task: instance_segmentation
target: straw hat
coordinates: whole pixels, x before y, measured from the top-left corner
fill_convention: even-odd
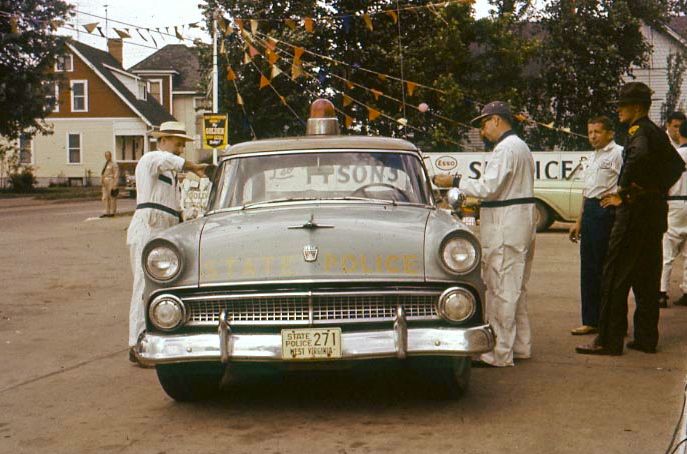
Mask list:
[[[186,140],[187,141],[193,141],[194,139],[186,134],[185,124],[181,122],[173,121],[168,121],[161,124],[159,131],[155,131],[151,133],[152,136],[157,138],[164,137],[178,137]]]

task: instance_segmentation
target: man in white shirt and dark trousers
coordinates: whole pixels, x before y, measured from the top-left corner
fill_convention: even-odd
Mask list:
[[[139,338],[145,329],[145,304],[143,296],[145,282],[142,261],[143,250],[149,239],[159,232],[180,223],[178,192],[176,182],[176,173],[188,169],[203,178],[207,164],[198,164],[185,160],[179,156],[184,149],[186,141],[193,141],[192,137],[186,135],[185,124],[173,121],[162,123],[159,130],[151,134],[158,138],[157,151],[146,152],[138,162],[135,170],[137,195],[137,206],[127,231],[127,244],[130,250],[130,257],[133,276],[133,286],[129,318],[129,360],[138,363],[136,347]]]
[[[668,294],[673,261],[680,252],[687,262],[687,171],[680,178],[671,188],[668,195],[668,228],[663,237],[663,263],[659,302],[659,307],[664,308],[668,307]],[[679,129],[677,152],[687,163],[687,121],[683,121]],[[683,294],[679,300],[673,304],[687,307],[687,263],[684,263],[682,271],[682,282],[680,286]]]
[[[622,165],[622,147],[614,142],[614,128],[610,119],[604,115],[588,120],[588,139],[595,151],[588,158],[588,166],[585,172],[583,195],[584,199],[581,213],[576,222],[569,232],[569,239],[574,242],[580,241],[581,281],[581,305],[582,325],[571,330],[571,334],[576,335],[596,334],[597,330],[601,303],[601,283],[604,261],[614,220],[615,207],[601,207],[600,202],[603,197],[616,192],[618,179]]]
[[[485,105],[478,117],[472,120],[472,125],[479,124],[481,137],[496,145],[489,157],[483,174],[478,180],[466,179],[450,175],[436,175],[433,181],[439,186],[453,186],[459,188],[464,194],[481,199],[480,218],[480,236],[482,247],[482,273],[486,286],[486,318],[493,327],[497,337],[495,349],[481,356],[477,366],[485,365],[501,367],[514,365],[513,359],[531,358],[531,340],[527,306],[527,287],[534,251],[536,226],[535,201],[533,196],[534,174],[534,161],[528,145],[512,131],[514,120],[508,106],[504,102],[496,101]]]
[[[668,115],[665,126],[668,136],[673,147],[677,149],[680,145],[679,140],[680,135],[679,131],[680,127],[685,121],[687,118],[684,113],[679,111],[675,111]]]

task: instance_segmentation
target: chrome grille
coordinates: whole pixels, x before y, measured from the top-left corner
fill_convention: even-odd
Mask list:
[[[322,292],[282,294],[218,295],[195,297],[182,297],[188,311],[188,325],[204,326],[218,324],[221,311],[226,311],[231,325],[304,325],[330,323],[352,323],[388,321],[394,320],[398,306],[402,306],[408,320],[431,320],[439,318],[434,307],[440,292],[400,292],[370,293],[344,292]]]

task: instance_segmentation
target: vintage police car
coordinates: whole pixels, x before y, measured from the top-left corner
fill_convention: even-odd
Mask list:
[[[477,239],[449,210],[437,209],[421,154],[413,144],[401,139],[331,135],[336,118],[309,119],[308,130],[316,134],[295,138],[253,141],[233,146],[222,156],[205,216],[169,229],[146,244],[143,257],[146,280],[147,330],[138,346],[141,362],[156,366],[159,381],[168,395],[179,401],[207,398],[217,392],[225,369],[245,361],[311,367],[316,363],[374,362],[387,358],[403,363],[421,362],[426,378],[458,396],[468,387],[471,356],[493,349],[494,333],[484,321],[484,286],[480,273],[481,248]]]

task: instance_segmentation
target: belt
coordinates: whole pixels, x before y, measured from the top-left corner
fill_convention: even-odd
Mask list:
[[[517,198],[505,200],[491,201],[482,201],[480,205],[481,208],[493,208],[510,206],[514,205],[529,204],[534,204],[537,200],[533,197],[528,197],[524,198]]]
[[[665,198],[669,201],[674,200],[680,200],[685,201],[687,200],[687,196],[681,195],[676,195],[672,196],[668,196]]]
[[[155,203],[141,203],[136,206],[136,210],[145,208],[156,209],[165,212],[174,216],[180,219],[180,213],[177,211],[164,205]]]

